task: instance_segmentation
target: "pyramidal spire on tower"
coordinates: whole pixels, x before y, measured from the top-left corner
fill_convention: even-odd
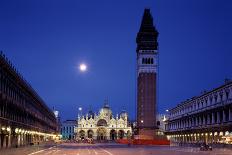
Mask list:
[[[158,32],[155,27],[153,23],[153,18],[150,12],[150,9],[145,9],[144,12],[142,19],[142,20],[139,31],[137,35],[136,41],[137,45],[137,51],[145,49],[143,50],[152,49],[157,50],[158,46],[157,38],[158,36]]]

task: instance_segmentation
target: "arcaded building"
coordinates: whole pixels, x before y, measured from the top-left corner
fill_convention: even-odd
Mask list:
[[[232,143],[232,80],[225,80],[224,84],[216,88],[209,91],[204,91],[201,95],[193,97],[182,102],[175,107],[169,110],[169,117],[167,121],[166,127],[166,133],[172,142],[176,142],[197,143],[201,142],[212,143]]]
[[[140,139],[153,139],[155,134],[155,129],[157,129],[156,122],[156,117],[157,95],[157,85],[158,51],[158,41],[157,43],[158,32],[155,27],[153,23],[153,18],[149,9],[145,9],[142,19],[141,25],[136,39],[137,47],[136,51],[137,53],[137,124],[138,134]]]
[[[31,86],[19,73],[11,63],[5,56],[1,51],[0,58],[0,148],[17,147],[30,144],[37,144],[42,142],[46,140],[52,139],[57,133],[57,121],[55,116],[52,110],[50,110],[46,104]]]
[[[81,116],[79,115],[77,120],[78,124],[75,130],[76,139],[83,139],[92,138],[95,140],[112,140],[130,138],[131,136],[132,130],[130,124],[129,126],[128,118],[128,114],[124,111],[121,112],[120,115],[116,115],[116,117],[114,117],[112,112],[111,109],[108,104],[105,104],[99,111],[97,114],[92,112],[91,109],[85,116],[83,115]]]

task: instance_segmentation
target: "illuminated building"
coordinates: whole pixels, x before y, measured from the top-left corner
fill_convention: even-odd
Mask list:
[[[13,66],[9,60],[1,52],[0,57],[0,148],[15,147],[31,144],[35,144],[54,138],[57,133],[57,124],[55,116],[53,112],[49,109],[45,103],[35,91],[31,86],[17,71]]]
[[[187,100],[179,104],[175,107],[169,110],[169,117],[165,129],[166,129],[166,133],[171,140],[171,141],[178,142],[195,143],[199,142],[214,143],[222,143],[226,142],[224,137],[232,137],[232,81],[226,79],[224,84],[214,89],[209,91],[205,91],[200,95]]]
[[[108,104],[106,102],[105,105],[100,110],[98,114],[94,114],[91,110],[85,115],[87,116],[78,116],[78,124],[75,130],[76,134],[76,139],[81,139],[92,138],[96,140],[114,140],[118,138],[120,139],[129,138],[131,137],[132,130],[131,127],[128,122],[128,114],[124,111],[122,111],[120,115],[116,115],[116,117],[114,117],[110,108]]]

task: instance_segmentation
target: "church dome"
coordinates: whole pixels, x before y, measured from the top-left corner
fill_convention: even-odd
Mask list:
[[[111,116],[112,114],[112,110],[111,110],[109,105],[107,104],[106,103],[103,107],[103,108],[100,109],[100,114],[103,114],[105,116]]]

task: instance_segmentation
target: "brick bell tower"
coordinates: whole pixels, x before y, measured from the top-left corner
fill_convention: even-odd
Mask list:
[[[156,115],[157,93],[157,71],[158,63],[157,65],[158,53],[158,41],[157,43],[158,32],[153,24],[153,19],[149,9],[145,9],[144,12],[140,28],[136,38],[137,48],[136,50],[137,54],[137,123],[139,138],[142,139],[154,139],[156,126]]]

